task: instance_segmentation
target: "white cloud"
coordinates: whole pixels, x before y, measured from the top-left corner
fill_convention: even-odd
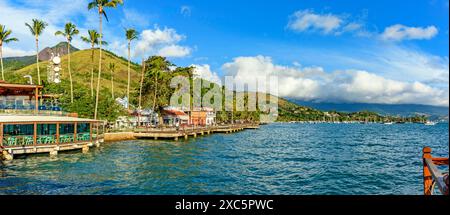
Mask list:
[[[356,36],[366,37],[372,35],[366,28],[365,20],[367,19],[367,11],[363,10],[361,15],[352,18],[348,15],[338,15],[329,13],[325,14],[317,13],[312,10],[299,10],[294,13],[290,18],[287,28],[296,32],[318,32],[326,35],[330,34],[337,35],[341,35],[345,33],[352,33]]]
[[[169,28],[160,29],[158,26],[153,29],[149,29],[142,32],[136,46],[135,52],[135,56],[142,55],[150,55],[157,54],[168,57],[183,57],[189,55],[191,52],[191,48],[183,46],[176,45],[186,37],[177,33],[175,29]]]
[[[183,5],[185,6],[181,6],[180,11],[180,12],[183,16],[187,17],[191,16],[191,14],[192,10],[190,6]]]
[[[58,30],[62,30],[65,23],[70,21],[75,22],[76,17],[86,17],[89,13],[86,9],[86,2],[83,0],[64,0],[58,1],[58,4],[48,4],[48,1],[38,0],[34,1],[30,0],[23,0],[19,3],[11,3],[11,1],[0,1],[0,19],[3,25],[5,25],[13,31],[12,36],[18,38],[20,42],[8,44],[10,55],[12,56],[13,54],[18,56],[26,54],[26,55],[35,54],[25,50],[34,50],[35,44],[34,38],[25,25],[26,22],[30,23],[32,19],[41,19],[48,23],[48,25],[40,37],[40,49],[50,46],[56,45],[59,41],[63,41],[64,37],[57,37],[53,34]],[[75,37],[72,43],[81,45],[79,38]],[[88,31],[81,25],[78,26],[80,32]]]
[[[188,56],[191,52],[191,48],[177,45],[170,45],[163,47],[159,50],[157,54],[164,57],[183,57]]]
[[[410,27],[399,24],[398,24],[387,27],[386,29],[385,29],[381,36],[383,40],[392,40],[396,41],[407,40],[413,40],[430,39],[437,35],[438,34],[438,30],[435,26],[421,27]]]
[[[35,51],[31,50],[26,51],[24,50],[18,49],[14,49],[4,45],[3,48],[3,57],[11,57],[26,56],[35,55]]]
[[[271,57],[257,56],[255,57],[239,57],[234,59],[234,61],[224,64],[222,68],[228,75],[234,75],[238,82],[245,83],[253,81],[259,77],[263,77],[274,76],[278,77],[279,95],[285,97],[290,97],[308,100],[346,102],[380,103],[385,104],[423,104],[445,106],[449,105],[448,89],[440,89],[418,82],[403,82],[385,78],[379,75],[360,70],[354,70],[338,71],[327,73],[320,67],[293,68],[274,64]]]
[[[194,76],[198,78],[201,78],[208,81],[221,85],[221,80],[218,75],[217,73],[211,71],[210,66],[206,64],[202,65],[191,64],[193,65],[190,65],[194,67]]]
[[[300,32],[307,31],[318,31],[322,33],[327,34],[332,32],[340,28],[343,21],[340,17],[332,14],[317,14],[310,10],[301,10],[294,13],[291,17],[291,19],[288,25],[289,29]]]

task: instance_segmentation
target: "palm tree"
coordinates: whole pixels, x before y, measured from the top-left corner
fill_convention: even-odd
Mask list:
[[[130,74],[131,50],[131,42],[136,39],[138,38],[138,34],[136,30],[134,29],[125,29],[126,33],[126,38],[128,41],[128,78],[127,91],[127,95],[128,101],[127,99],[128,104],[127,105],[129,111],[130,90]]]
[[[139,111],[142,107],[141,105],[142,103],[142,92],[144,77],[144,73],[146,69],[146,64],[145,59],[142,59],[142,65],[141,78],[140,83],[139,100],[139,106],[138,104]]]
[[[123,0],[92,0],[92,2],[88,3],[88,10],[90,10],[96,7],[99,15],[99,35],[100,33],[99,42],[99,52],[100,50],[99,59],[99,67],[97,85],[96,100],[94,114],[94,119],[97,119],[98,102],[99,98],[99,94],[100,82],[102,67],[102,36],[103,38],[102,31],[102,18],[104,15],[106,19],[108,22],[108,18],[104,9],[107,8],[116,8],[119,4],[123,4]]]
[[[31,25],[27,23],[24,24],[29,28],[29,29],[32,35],[35,36],[36,46],[36,59],[37,67],[38,83],[40,86],[41,82],[40,77],[39,58],[39,36],[43,33],[44,29],[49,25],[47,23],[41,20],[35,19],[33,19]]]
[[[60,35],[65,37],[67,41],[68,53],[68,68],[70,84],[71,96],[71,103],[73,103],[73,83],[71,71],[71,60],[70,51],[71,45],[70,45],[74,35],[75,35],[79,34],[79,30],[77,28],[73,23],[69,22],[65,24],[65,27],[64,32],[60,31],[55,32],[55,36],[56,36]]]
[[[5,81],[4,74],[3,56],[3,50],[2,48],[3,44],[6,44],[13,41],[18,41],[18,39],[16,38],[10,38],[10,36],[12,32],[11,30],[7,30],[6,27],[6,26],[0,24],[0,60],[1,66],[2,80]]]
[[[109,65],[109,69],[111,73],[111,89],[112,97],[114,100],[114,75],[116,67],[115,63],[110,63]]]
[[[99,41],[100,35],[96,30],[88,30],[88,35],[90,36],[86,37],[83,36],[81,37],[82,41],[83,41],[90,44],[91,46],[91,78],[90,82],[91,90],[91,97],[94,97],[94,55],[95,45],[99,45]],[[105,41],[102,41],[102,45],[107,45],[109,44]]]

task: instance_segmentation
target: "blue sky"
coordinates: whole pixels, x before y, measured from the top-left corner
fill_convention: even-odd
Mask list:
[[[397,1],[352,1],[348,0],[328,1],[290,1],[286,0],[268,1],[203,1],[125,0],[125,4],[117,9],[108,11],[110,22],[105,24],[105,39],[112,44],[107,48],[125,56],[123,32],[123,27],[134,27],[144,34],[134,43],[136,52],[132,59],[139,61],[144,56],[155,54],[167,55],[171,61],[180,66],[194,65],[198,67],[198,73],[213,80],[217,80],[227,73],[246,80],[261,74],[274,74],[280,77],[280,95],[305,99],[344,102],[401,103],[421,103],[448,106],[449,0]],[[52,46],[63,38],[52,37],[54,30],[60,28],[68,21],[76,23],[82,32],[93,28],[98,29],[96,12],[86,10],[87,0],[59,0],[57,4],[52,5],[43,0],[0,0],[0,22],[15,31],[21,42],[9,44],[5,49],[6,56],[30,54],[34,50],[32,38],[27,33],[23,23],[34,17],[49,21],[48,34],[43,36],[42,46]],[[89,48],[76,39],[73,44],[82,48]]]

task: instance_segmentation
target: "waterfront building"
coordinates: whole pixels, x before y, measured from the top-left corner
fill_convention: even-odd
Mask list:
[[[159,122],[159,117],[158,113],[155,112],[150,109],[147,109],[143,110],[135,110],[128,116],[122,116],[118,117],[114,123],[113,128],[121,130],[122,129],[127,129],[139,127],[151,127],[157,125]]]
[[[189,123],[190,125],[199,126],[210,126],[215,124],[216,122],[216,114],[213,108],[204,107],[202,108],[194,108],[190,113],[190,119]]]
[[[60,151],[80,149],[85,152],[93,145],[98,145],[103,142],[104,122],[97,120],[78,118],[76,113],[67,113],[62,111],[60,107],[53,105],[46,105],[45,98],[55,99],[55,96],[40,94],[44,86],[38,85],[12,84],[4,82],[0,82],[0,159],[10,160],[16,155],[22,154],[39,153],[48,153],[55,155]]]
[[[165,125],[172,126],[184,126],[189,124],[189,115],[187,114],[183,111],[177,108],[173,107],[165,107],[162,112],[162,116],[163,122]]]

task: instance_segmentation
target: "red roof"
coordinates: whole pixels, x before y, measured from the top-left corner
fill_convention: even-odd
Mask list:
[[[164,110],[165,113],[168,114],[179,116],[186,116],[187,114],[181,111],[177,110]]]

